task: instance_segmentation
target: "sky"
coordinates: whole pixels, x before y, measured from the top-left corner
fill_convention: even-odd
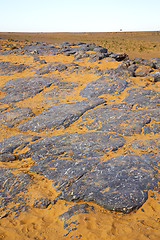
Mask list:
[[[124,31],[160,31],[160,0],[150,1],[152,0],[0,0],[0,32],[116,32],[121,30]]]

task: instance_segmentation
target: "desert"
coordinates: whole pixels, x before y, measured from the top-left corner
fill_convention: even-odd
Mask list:
[[[78,33],[0,33],[0,159],[1,206],[0,211],[0,239],[15,240],[21,239],[50,240],[71,239],[94,240],[98,239],[105,240],[145,240],[149,239],[156,240],[160,239],[160,158],[159,154],[160,146],[160,93],[160,32]]]

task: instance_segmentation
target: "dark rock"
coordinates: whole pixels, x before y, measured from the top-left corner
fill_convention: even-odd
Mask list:
[[[90,83],[80,92],[80,96],[85,97],[91,98],[92,97],[96,97],[100,96],[104,94],[119,94],[126,88],[127,84],[127,82],[125,80],[117,78],[115,79],[111,79],[108,77],[100,77],[100,78]]]
[[[148,89],[137,88],[133,88],[129,90],[126,92],[130,94],[122,101],[123,103],[132,104],[133,107],[134,105],[136,109],[142,108],[149,109],[154,109],[159,108],[160,104],[160,95],[158,91],[156,91]]]
[[[80,51],[75,53],[74,56],[75,60],[79,60],[80,59],[89,57],[89,53],[88,55],[84,50],[80,50]]]
[[[10,153],[0,153],[0,161],[3,162],[10,162],[16,160],[16,156],[14,154]]]
[[[0,142],[0,161],[7,162],[12,161],[18,159],[16,158],[20,159],[19,156],[17,156],[15,155],[17,150],[20,149],[18,150],[25,148],[30,142],[34,142],[36,140],[40,138],[41,137],[39,137],[28,135],[19,134],[19,135],[12,136],[5,139],[1,141]],[[14,155],[13,153],[14,151]]]
[[[28,174],[24,173],[19,173],[15,174],[14,171],[14,169],[3,167],[1,167],[0,170],[0,211],[6,211],[11,213],[14,212],[16,213],[16,216],[22,211],[26,209],[28,204],[28,200],[25,196],[25,192],[27,191],[28,187],[32,185],[32,182]]]
[[[137,68],[139,65],[150,66],[152,68],[156,68],[156,67],[155,63],[151,60],[148,60],[141,58],[138,57],[134,59],[133,62],[133,63],[137,65]]]
[[[128,60],[123,60],[125,61],[120,62],[118,66],[116,67],[118,68],[127,69],[132,65],[132,61]]]
[[[92,99],[94,100],[90,101],[85,100],[81,102],[62,104],[56,105],[47,109],[43,112],[35,117],[26,122],[19,125],[18,128],[23,131],[32,130],[30,131],[38,132],[47,129],[53,129],[66,128],[74,122],[78,120],[85,112],[105,102],[103,99]]]
[[[41,61],[40,59],[40,64],[47,64],[47,63],[43,58]]]
[[[105,74],[109,75],[109,78],[113,80],[115,80],[117,78],[121,78],[125,79],[129,77],[130,73],[131,72],[127,69],[121,68],[122,67],[118,67],[116,68],[112,68],[104,71],[104,75]]]
[[[12,127],[17,124],[18,124],[23,120],[27,120],[29,117],[33,117],[34,115],[31,109],[26,107],[22,108],[18,107],[20,108],[15,108],[9,111],[5,112],[1,114],[0,115],[0,122],[4,125],[6,125],[8,127]]]
[[[42,101],[44,102],[45,101],[46,103],[57,104],[61,98],[65,98],[67,95],[71,94],[78,85],[78,84],[79,83],[75,82],[58,81],[54,84],[55,88],[49,91],[45,92],[42,93],[43,97],[47,100]]]
[[[0,62],[0,75],[11,75],[17,72],[21,72],[27,69],[28,68],[30,67],[24,64],[12,64],[8,62]]]
[[[100,161],[100,157],[109,151],[113,151],[116,150],[124,145],[125,141],[122,137],[116,134],[103,133],[99,132],[93,132],[89,133],[75,134],[65,135],[61,135],[53,137],[45,138],[29,145],[26,146],[31,150],[23,154],[23,158],[29,157],[36,163],[29,169],[44,176],[48,179],[52,181],[57,191],[62,190],[69,186],[74,182],[79,179],[93,169]]]
[[[74,159],[60,159],[51,161],[48,157],[47,159],[43,159],[43,160],[38,162],[30,168],[32,172],[33,171],[46,177],[47,179],[52,180],[53,184],[57,191],[64,190],[65,188],[69,186],[78,179],[79,179],[99,163],[100,160],[98,158],[86,159],[72,160]],[[54,160],[54,155],[53,158]]]
[[[49,199],[45,198],[41,198],[36,200],[35,201],[33,205],[33,207],[42,209],[46,209],[51,203],[51,201]]]
[[[5,84],[0,90],[6,93],[6,95],[5,97],[0,99],[0,102],[8,103],[17,102],[25,99],[31,96],[33,96],[43,91],[44,86],[46,88],[52,85],[56,80],[56,78],[38,77],[21,77],[23,78],[14,79],[7,82]]]
[[[146,163],[144,159],[136,155],[127,155],[113,158],[99,164],[92,171],[85,175],[63,191],[58,195],[57,199],[64,199],[68,201],[77,201],[81,200],[86,201],[92,201],[110,210],[119,211],[126,213],[138,208],[147,200],[147,194],[148,190],[153,189],[157,186],[157,180],[155,177],[155,171],[150,165]]]
[[[50,70],[52,71],[56,71],[56,70],[60,72],[65,71],[67,68],[67,66],[63,64],[51,65],[50,63]]]
[[[59,216],[59,217],[63,222],[64,220],[64,229],[68,230],[66,231],[68,232],[64,235],[65,237],[72,232],[73,235],[73,231],[77,230],[77,228],[80,223],[76,220],[72,221],[72,217],[82,213],[85,214],[90,214],[88,213],[94,210],[94,209],[95,208],[91,207],[86,203],[82,204],[78,204],[70,207],[67,212],[64,213]],[[79,236],[75,236],[74,235],[75,239],[80,239],[82,235],[77,235]]]
[[[148,75],[149,73],[153,71],[151,67],[150,66],[140,65],[135,71],[135,73],[134,73],[136,77],[144,77]]]
[[[38,69],[36,69],[38,70],[34,73],[38,75],[48,74],[50,72],[56,71],[56,70],[60,72],[65,71],[67,68],[67,66],[63,64],[59,64],[52,63],[48,64],[45,66]]]
[[[49,67],[47,66],[39,68],[38,68],[35,73],[35,74],[40,75],[48,74],[50,71]]]
[[[139,140],[134,141],[132,144],[132,148],[135,149],[140,149],[145,150],[143,149],[147,150],[145,149],[152,150],[158,150],[159,152],[160,148],[160,138],[155,138],[155,139]]]
[[[99,47],[94,48],[93,51],[103,53],[107,53],[109,51],[107,49],[99,46]]]
[[[154,58],[149,60],[152,61],[154,64],[156,69],[160,69],[160,58]]]
[[[43,138],[43,139],[29,145],[26,147],[30,148],[29,152],[25,153],[30,156],[32,155],[32,160],[37,162],[35,163],[37,163],[41,160],[47,159],[46,160],[48,161],[57,159],[57,157],[62,157],[62,159],[68,157],[78,161],[80,159],[84,160],[86,158],[90,158],[102,156],[109,151],[113,151],[116,147],[118,149],[124,145],[125,141],[121,136],[117,134],[98,132],[90,132],[88,133],[75,134],[65,135],[60,135],[53,137],[47,138]]]
[[[151,74],[151,76],[153,78],[150,79],[151,81],[156,82],[160,81],[160,71],[157,71]]]
[[[135,77],[135,72],[138,67],[134,64],[132,64],[132,65],[128,67],[128,71],[130,72],[130,76],[133,77]]]
[[[139,134],[142,132],[142,128],[147,124],[150,123],[151,119],[158,121],[160,120],[160,111],[158,110],[145,110],[129,111],[125,109],[119,109],[119,105],[118,104],[117,109],[112,109],[112,105],[108,105],[110,106],[102,106],[96,109],[90,111],[83,116],[82,115],[82,120],[79,124],[80,126],[84,126],[89,130],[105,131],[114,132],[127,136],[131,136],[133,134]],[[88,119],[92,119],[91,123],[86,123],[87,118]]]
[[[113,58],[117,60],[115,61],[121,61],[129,57],[128,56],[128,55],[124,53],[122,54],[121,54],[116,53],[112,54],[109,56]]]
[[[89,58],[89,62],[93,62],[101,60],[109,56],[107,53],[104,53],[99,52],[91,54]]]

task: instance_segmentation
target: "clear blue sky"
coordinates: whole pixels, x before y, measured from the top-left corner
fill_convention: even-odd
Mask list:
[[[0,32],[99,32],[118,31],[121,29],[124,31],[155,31],[160,30],[160,0],[150,1],[152,0],[0,0]]]

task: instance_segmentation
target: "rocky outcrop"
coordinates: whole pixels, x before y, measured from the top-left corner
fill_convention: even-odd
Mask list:
[[[29,44],[19,44],[16,48],[11,45],[5,49],[3,44],[0,51],[1,57],[7,54],[27,55],[33,63],[29,66],[23,63],[18,64],[4,61],[0,61],[0,74],[3,78],[0,90],[0,129],[1,133],[0,154],[1,211],[15,212],[16,216],[22,211],[26,211],[28,206],[36,208],[45,209],[54,204],[61,199],[72,202],[79,202],[75,205],[70,207],[67,212],[58,217],[64,219],[65,229],[71,229],[68,221],[71,216],[81,213],[88,213],[94,209],[89,202],[93,202],[109,210],[128,213],[141,207],[148,197],[148,190],[159,191],[160,178],[159,173],[160,160],[159,156],[160,142],[159,134],[160,130],[160,98],[159,92],[160,70],[158,58],[149,60],[139,59],[130,60],[125,53],[113,53],[102,47],[95,44],[83,43],[61,43],[56,45],[33,42]],[[29,200],[32,196],[30,187],[39,183],[33,179],[42,177],[47,181],[53,182],[50,191],[56,190],[57,198],[52,201],[49,197],[37,195],[31,205]],[[79,204],[80,200],[88,202]],[[23,72],[27,73],[25,77]]]

